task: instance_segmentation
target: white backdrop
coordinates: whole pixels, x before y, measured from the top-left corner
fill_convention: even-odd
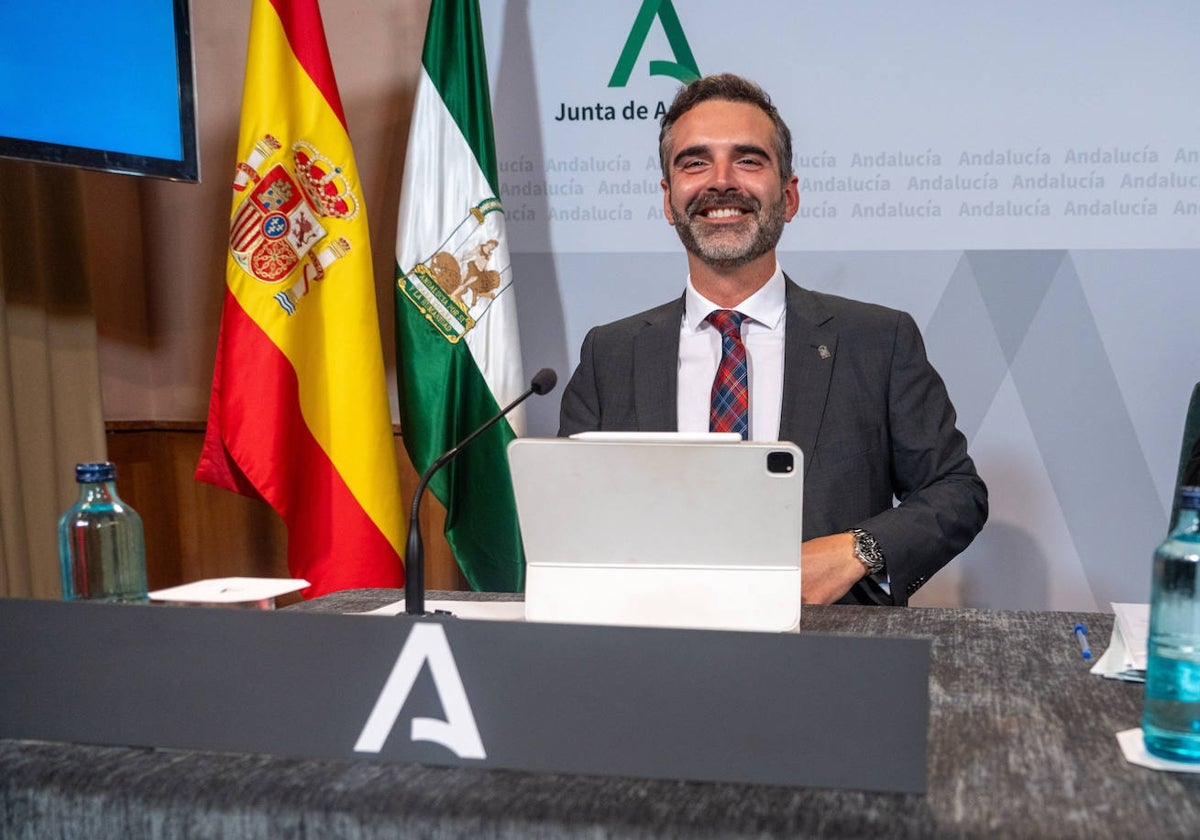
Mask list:
[[[1150,553],[1167,526],[1187,398],[1200,373],[1200,346],[1193,321],[1200,297],[1200,15],[1189,0],[980,4],[744,0],[735,8],[710,0],[646,1],[659,9],[624,86],[608,86],[644,0],[611,0],[603,4],[554,0],[483,0],[503,200],[507,214],[527,371],[549,365],[568,377],[586,329],[679,295],[687,268],[681,246],[661,214],[655,113],[678,89],[677,79],[651,73],[651,61],[679,61],[663,23],[672,8],[700,73],[735,71],[764,85],[793,129],[803,211],[785,231],[779,259],[801,285],[906,309],[923,328],[931,357],[948,384],[977,463],[991,491],[991,520],[973,546],[922,590],[915,603],[1026,609],[1107,609],[1110,601],[1147,600]],[[529,406],[530,433],[554,434],[558,401],[552,397]]]

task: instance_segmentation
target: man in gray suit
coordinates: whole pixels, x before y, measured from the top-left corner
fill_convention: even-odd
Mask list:
[[[943,382],[927,360],[919,329],[907,313],[804,289],[784,275],[774,253],[784,226],[799,207],[798,179],[792,171],[791,134],[765,93],[752,82],[727,74],[701,79],[683,88],[662,120],[660,143],[665,211],[687,250],[689,273],[684,296],[655,309],[591,330],[583,342],[580,363],[562,397],[559,435],[589,430],[636,431],[705,431],[732,428],[755,440],[792,440],[805,453],[802,596],[807,603],[906,604],[910,595],[971,542],[987,518],[987,491],[969,455]],[[740,363],[744,372],[733,385],[741,404],[740,425],[729,426],[710,404],[726,371]],[[715,310],[734,310],[732,333],[723,336],[716,326],[727,318]]]

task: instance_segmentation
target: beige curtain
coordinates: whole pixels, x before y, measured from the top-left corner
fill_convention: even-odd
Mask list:
[[[0,160],[0,596],[50,598],[60,597],[56,533],[56,519],[75,498],[73,467],[79,461],[105,459],[106,451],[97,351],[97,330],[90,297],[82,180],[83,174],[73,169]]]

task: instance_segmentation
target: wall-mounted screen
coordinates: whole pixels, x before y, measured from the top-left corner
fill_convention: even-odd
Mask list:
[[[199,181],[193,60],[188,0],[109,0],[99,5],[90,0],[39,0],[35,3],[0,2],[0,29],[7,45],[0,52],[0,156],[193,182]]]

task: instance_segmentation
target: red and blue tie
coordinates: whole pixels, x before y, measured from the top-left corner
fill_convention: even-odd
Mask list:
[[[722,353],[711,391],[710,432],[734,432],[740,434],[743,440],[748,439],[748,371],[746,350],[741,338],[740,328],[745,316],[734,310],[716,310],[706,318],[722,335]]]

